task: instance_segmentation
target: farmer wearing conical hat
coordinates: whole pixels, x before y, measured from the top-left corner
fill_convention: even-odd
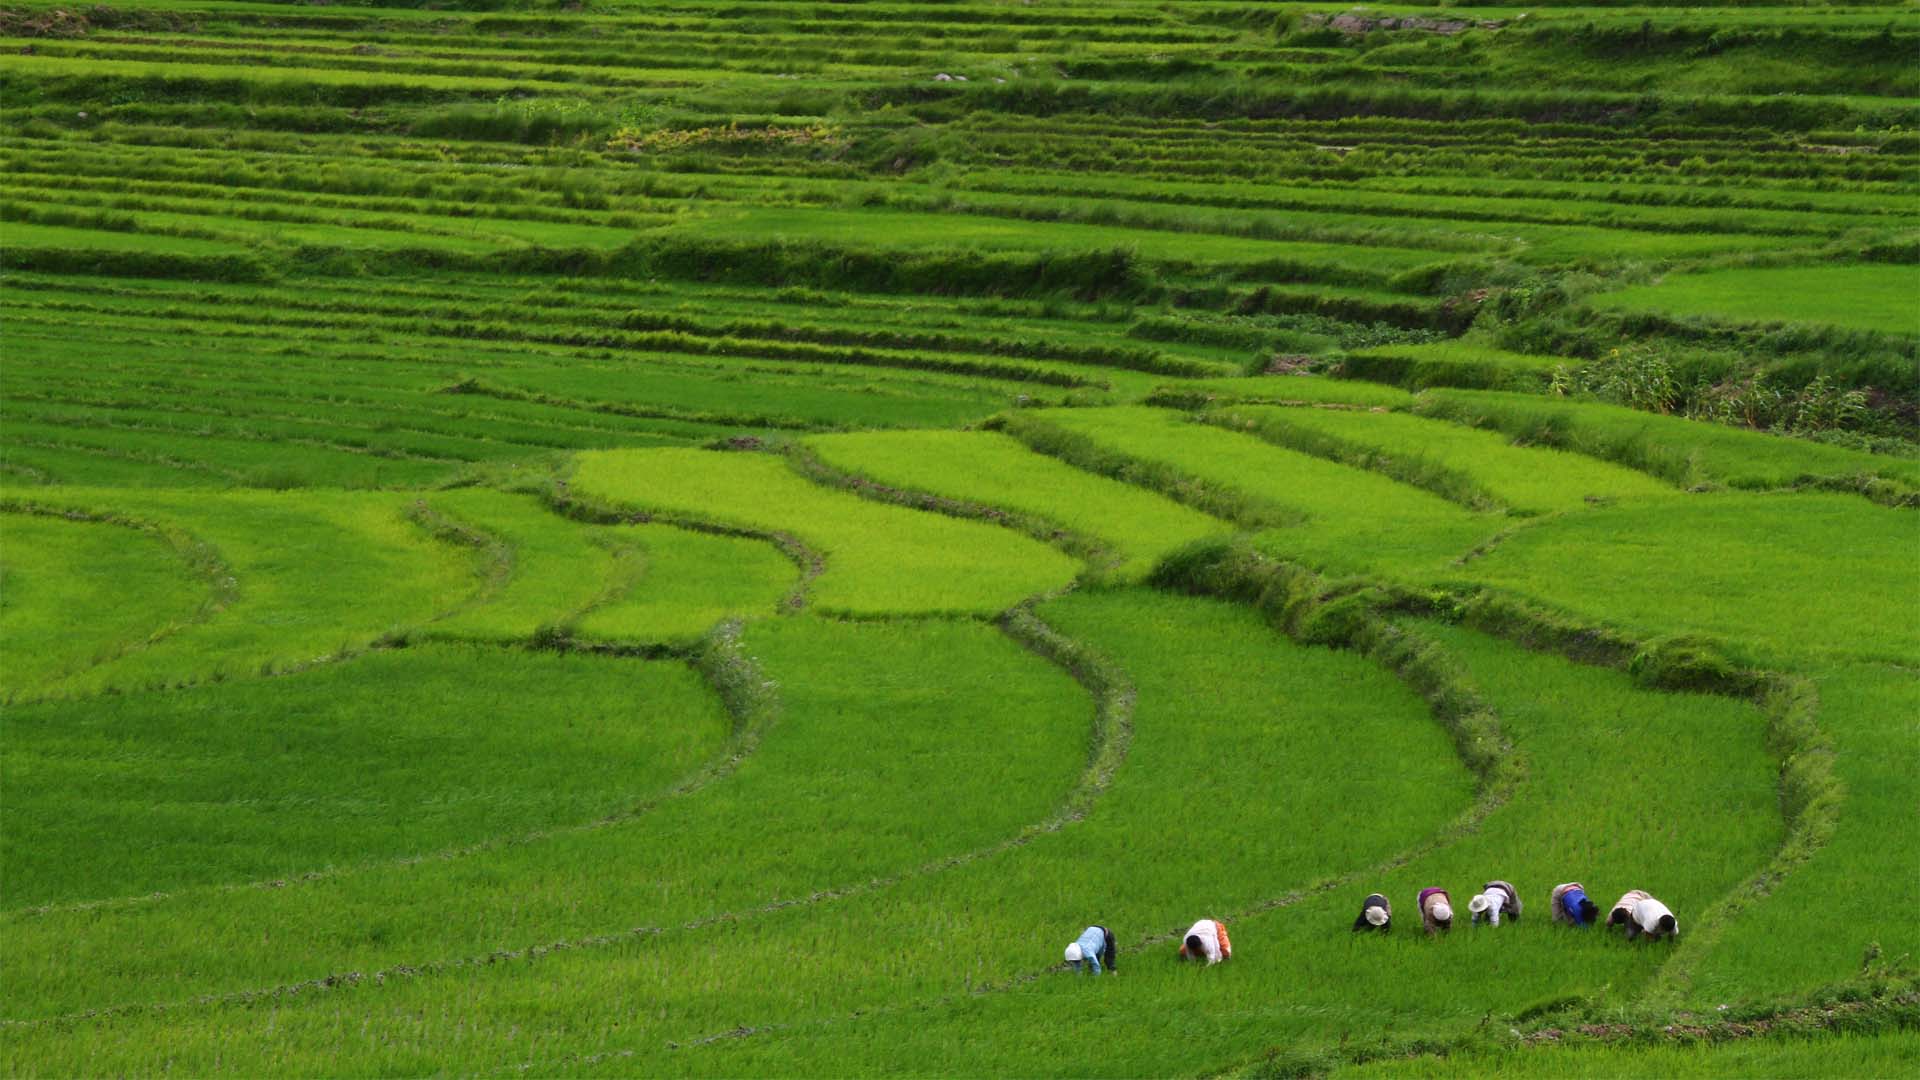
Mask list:
[[[1483,922],[1495,927],[1499,926],[1503,914],[1517,921],[1521,915],[1521,905],[1517,892],[1510,883],[1500,880],[1494,880],[1486,883],[1482,891],[1470,900],[1468,907],[1473,923],[1477,925]]]

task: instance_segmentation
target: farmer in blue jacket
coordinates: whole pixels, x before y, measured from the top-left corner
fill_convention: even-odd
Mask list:
[[[1552,892],[1550,902],[1550,914],[1553,922],[1582,927],[1593,925],[1599,913],[1597,904],[1589,898],[1582,884],[1578,882],[1568,882],[1556,886]]]
[[[1102,926],[1094,925],[1086,928],[1077,940],[1065,949],[1065,960],[1077,971],[1087,971],[1094,975],[1102,974],[1104,960],[1105,971],[1117,973],[1117,948],[1112,933]]]

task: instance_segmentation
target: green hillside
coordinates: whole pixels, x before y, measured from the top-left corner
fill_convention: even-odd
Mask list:
[[[1137,0],[495,0],[3,2],[0,22],[0,1071],[10,1076],[1886,1076],[1910,1073],[1920,1034],[1920,828],[1920,23],[1910,2],[1452,6]],[[1672,908],[1680,933],[1657,941],[1551,919],[1550,890],[1578,880],[1601,905],[1641,888]],[[1092,923],[1116,936],[1115,976],[1076,976],[1061,951]],[[1215,968],[1176,959],[1187,926],[1223,920],[1234,956]],[[1470,926],[1466,900],[1497,878],[1516,886],[1525,916]],[[1423,935],[1416,896],[1440,886],[1460,912],[1450,932]],[[1392,900],[1391,934],[1350,930],[1369,892]]]

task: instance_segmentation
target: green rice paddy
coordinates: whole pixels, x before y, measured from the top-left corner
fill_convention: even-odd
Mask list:
[[[1920,937],[1908,915],[1920,733],[1919,31],[1904,4],[1437,5],[715,1],[320,5],[142,0],[77,8],[23,0],[0,12],[0,1071],[11,1076],[1886,1076],[1910,1073],[1920,1021]],[[1601,902],[1644,888],[1678,915],[1672,942],[1553,924],[1548,890],[1577,879]],[[1176,961],[1180,933],[1200,917],[1227,923],[1235,957],[1212,969]],[[1076,976],[1061,952],[1090,923],[1115,932],[1118,974]],[[1471,927],[1465,900],[1496,877],[1518,887],[1524,918]],[[1445,887],[1461,917],[1447,934],[1421,934],[1415,896]],[[1391,934],[1349,930],[1371,891],[1394,903]]]

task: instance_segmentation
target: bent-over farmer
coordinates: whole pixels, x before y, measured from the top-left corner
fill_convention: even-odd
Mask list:
[[[1202,919],[1194,924],[1185,935],[1179,951],[1179,959],[1204,959],[1207,964],[1212,965],[1232,957],[1232,949],[1224,923],[1211,919]]]
[[[1664,903],[1650,896],[1639,901],[1633,906],[1626,934],[1630,940],[1643,935],[1656,940],[1677,937],[1677,919]]]
[[[1631,924],[1633,907],[1641,901],[1649,898],[1649,894],[1642,890],[1635,889],[1625,892],[1610,910],[1606,924],[1612,929],[1625,929]]]
[[[1076,971],[1085,971],[1095,975],[1101,974],[1103,969],[1108,972],[1117,972],[1117,947],[1112,933],[1103,926],[1095,925],[1086,928],[1076,941],[1066,946],[1065,959]]]
[[[1449,931],[1453,915],[1449,894],[1443,889],[1435,887],[1422,889],[1418,895],[1418,906],[1421,912],[1423,929],[1430,935]]]
[[[1493,880],[1485,883],[1483,890],[1469,901],[1469,912],[1475,925],[1485,922],[1494,927],[1499,926],[1503,915],[1517,921],[1521,916],[1521,905],[1517,892],[1510,883],[1500,880]]]
[[[1354,932],[1375,931],[1389,932],[1391,927],[1391,907],[1386,895],[1379,893],[1372,893],[1365,898],[1361,912],[1353,924]]]
[[[1552,891],[1550,905],[1552,918],[1554,922],[1583,927],[1591,925],[1598,916],[1598,905],[1589,898],[1582,884],[1577,881],[1556,885]]]

